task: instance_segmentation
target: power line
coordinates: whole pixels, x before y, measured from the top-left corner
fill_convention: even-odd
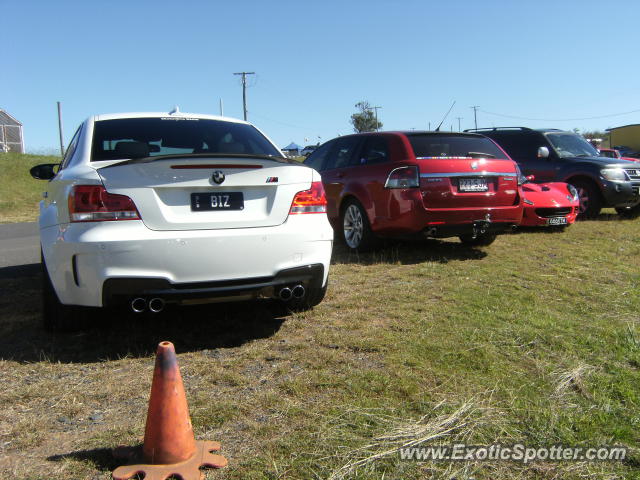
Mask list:
[[[523,117],[512,115],[503,114],[481,110],[480,111],[486,114],[497,116],[522,120],[539,121],[553,122],[572,121],[592,120],[626,115],[634,113],[640,112],[640,109],[619,113],[596,116],[576,118],[555,119],[533,118]]]
[[[247,87],[246,76],[249,75],[255,75],[255,72],[243,72],[245,71],[241,72],[234,73],[234,75],[240,75],[242,76],[243,98],[243,104],[244,120],[247,121],[247,116],[246,95],[246,85]]]

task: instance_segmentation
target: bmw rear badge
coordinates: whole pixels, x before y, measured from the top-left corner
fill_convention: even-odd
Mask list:
[[[211,178],[214,183],[218,184],[222,184],[225,180],[225,176],[223,172],[221,171],[214,171]]]
[[[470,166],[471,166],[472,169],[477,169],[478,167],[478,163],[476,162],[472,162]]]

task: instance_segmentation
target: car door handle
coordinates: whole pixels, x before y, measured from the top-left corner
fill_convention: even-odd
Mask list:
[[[336,176],[338,178],[342,178],[344,177],[344,173],[337,173]]]

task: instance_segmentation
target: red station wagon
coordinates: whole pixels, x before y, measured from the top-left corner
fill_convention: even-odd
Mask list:
[[[303,162],[320,172],[328,201],[327,212],[333,226],[352,250],[364,250],[373,246],[377,237],[404,237],[418,235],[439,238],[458,236],[463,243],[473,245],[488,245],[495,240],[496,234],[516,228],[523,216],[522,195],[517,167],[504,151],[491,140],[481,135],[464,133],[403,131],[405,132],[375,132],[338,137],[322,145]]]

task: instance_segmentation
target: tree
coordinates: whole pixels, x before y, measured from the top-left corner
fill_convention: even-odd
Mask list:
[[[369,132],[379,130],[383,124],[376,120],[374,110],[367,101],[360,101],[355,106],[358,110],[358,112],[352,115],[350,120],[354,128],[354,132]]]
[[[595,130],[596,131],[586,131],[582,133],[582,136],[590,142],[594,147],[599,148],[603,145],[607,147],[609,140],[609,133],[607,132]]]
[[[600,131],[597,130],[593,131],[583,131],[582,136],[589,140],[594,139],[600,139],[602,140],[608,138],[609,134],[608,132]]]

